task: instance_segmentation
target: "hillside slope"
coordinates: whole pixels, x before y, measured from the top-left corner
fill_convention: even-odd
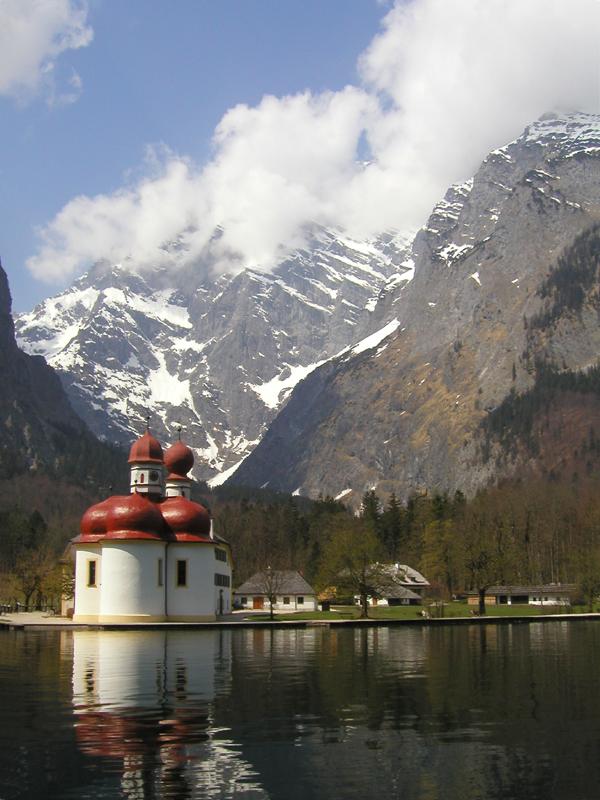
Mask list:
[[[80,485],[92,486],[107,483],[113,473],[119,454],[112,448],[99,442],[71,407],[57,375],[41,356],[30,356],[21,351],[16,344],[11,308],[11,298],[6,274],[0,265],[0,480],[23,474],[55,476]]]
[[[263,485],[308,494],[353,492],[356,497],[371,487],[404,495],[423,489],[474,491],[491,479],[512,473],[533,457],[520,447],[508,454],[499,436],[484,429],[484,421],[513,393],[517,395],[533,389],[540,362],[574,373],[596,363],[600,349],[600,329],[597,305],[587,300],[577,308],[562,307],[553,317],[541,318],[534,334],[529,321],[545,311],[548,300],[547,278],[581,233],[593,228],[600,217],[600,117],[583,113],[562,116],[545,115],[513,142],[489,154],[472,180],[450,189],[414,240],[411,258],[416,266],[413,281],[401,291],[388,293],[373,314],[384,319],[397,318],[399,328],[384,343],[348,358],[346,354],[323,365],[300,383],[260,444],[229,480],[237,484]],[[597,297],[599,277],[595,274],[585,291]],[[567,283],[573,278],[566,266]]]

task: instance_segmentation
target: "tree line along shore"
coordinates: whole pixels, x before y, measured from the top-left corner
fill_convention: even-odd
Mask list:
[[[430,584],[423,601],[442,606],[450,615],[467,593],[483,594],[490,585],[575,583],[574,605],[593,611],[600,591],[600,482],[591,479],[584,484],[537,481],[513,481],[486,489],[468,499],[461,493],[422,493],[401,501],[392,494],[383,500],[373,489],[365,493],[358,514],[338,500],[326,496],[314,500],[261,490],[221,487],[211,492],[203,486],[196,487],[196,497],[211,508],[216,532],[231,543],[234,557],[234,587],[264,568],[297,570],[321,593],[339,594],[341,598],[357,595],[361,564],[406,563],[424,573]],[[0,605],[59,609],[61,593],[69,591],[69,571],[65,551],[69,540],[77,533],[79,506],[85,507],[90,497],[83,492],[77,502],[44,504],[45,492],[39,491],[40,508],[32,508],[31,499],[14,491],[12,507],[0,508]],[[379,609],[372,616],[415,614],[414,609]]]

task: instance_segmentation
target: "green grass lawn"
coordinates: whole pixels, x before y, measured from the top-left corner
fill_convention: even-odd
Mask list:
[[[555,606],[509,605],[487,606],[486,617],[536,616],[534,615],[587,613],[589,608],[575,605],[571,609]],[[420,613],[423,609],[427,609],[433,617],[442,616],[436,607],[425,605],[421,606],[369,607],[369,619],[401,619],[413,620],[422,618]],[[276,615],[275,620],[315,620],[354,619],[360,617],[360,609],[355,606],[333,606],[331,610],[327,612],[318,611]],[[465,601],[445,603],[443,607],[443,618],[471,617],[471,610],[476,610],[477,606],[470,606]],[[256,619],[256,615],[250,618]]]
[[[293,613],[289,614],[276,614],[276,620],[305,620],[350,619],[357,618],[360,613],[351,606],[348,606],[324,612],[318,611]]]

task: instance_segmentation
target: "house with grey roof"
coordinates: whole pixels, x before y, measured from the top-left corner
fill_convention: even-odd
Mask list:
[[[415,592],[401,585],[398,585],[390,587],[382,592],[381,598],[373,598],[371,605],[391,606],[404,605],[419,605],[423,602],[421,596]]]
[[[407,565],[396,563],[386,565],[384,572],[386,577],[381,583],[377,596],[367,598],[370,606],[420,605],[422,601],[422,596],[424,592],[430,585],[426,578],[415,569]],[[355,602],[360,603],[360,598],[355,598]]]
[[[576,593],[576,584],[569,584],[551,583],[549,584],[521,585],[494,585],[486,588],[485,599],[485,605],[538,605],[565,606],[570,605],[572,596]],[[478,605],[479,598],[477,593],[473,592],[468,594],[468,605]]]
[[[314,588],[295,570],[274,570],[268,569],[256,573],[234,591],[234,606],[249,610],[269,610],[271,597],[273,601],[273,610],[278,611],[313,611],[318,610],[317,598]]]

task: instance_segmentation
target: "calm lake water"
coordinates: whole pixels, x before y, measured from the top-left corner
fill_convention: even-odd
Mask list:
[[[0,632],[0,798],[269,798],[283,800],[331,798],[453,800],[476,798],[561,798],[590,800],[600,795],[600,622],[567,622],[420,628],[168,631],[130,632],[90,631]]]

